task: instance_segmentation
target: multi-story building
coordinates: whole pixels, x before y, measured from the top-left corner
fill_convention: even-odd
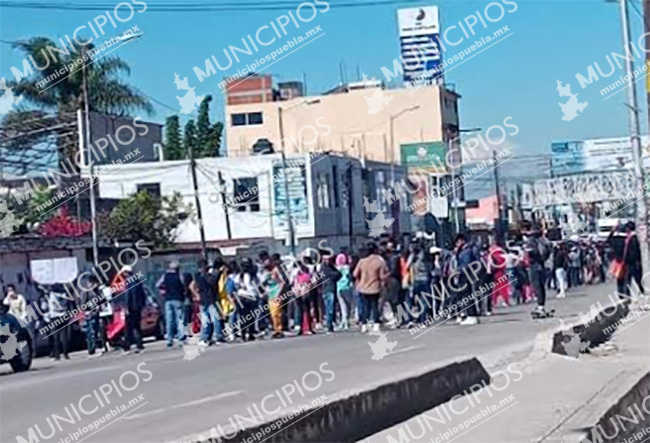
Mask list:
[[[418,169],[430,177],[426,186],[429,203],[416,206],[441,218],[448,217],[447,204],[441,205],[433,196],[437,187],[449,178],[450,169],[446,164],[445,155],[451,146],[457,147],[459,143],[458,94],[447,85],[437,84],[409,88],[387,89],[378,81],[366,80],[340,86],[322,95],[302,96],[302,89],[292,82],[290,92],[257,94],[257,99],[242,103],[239,91],[232,99],[228,90],[225,121],[229,157],[242,157],[261,152],[280,152],[283,146],[287,154],[315,152],[337,152],[365,161],[376,161],[405,166],[411,171]],[[268,85],[271,76],[253,76],[238,80],[238,89],[250,81],[250,89],[257,90],[260,84]]]

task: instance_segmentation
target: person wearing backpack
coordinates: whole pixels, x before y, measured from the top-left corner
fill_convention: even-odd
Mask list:
[[[531,282],[537,301],[537,306],[534,313],[546,315],[545,305],[546,301],[545,282],[545,263],[550,253],[549,249],[544,240],[537,231],[534,231],[530,237],[529,237],[526,250],[528,254],[530,265],[530,274]]]

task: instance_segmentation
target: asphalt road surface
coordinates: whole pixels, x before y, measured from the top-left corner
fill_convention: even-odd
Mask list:
[[[183,348],[166,349],[163,342],[146,343],[146,353],[125,355],[116,351],[100,357],[87,358],[85,353],[76,353],[69,361],[55,362],[49,359],[37,359],[28,373],[12,374],[9,365],[0,366],[0,442],[105,442],[182,441],[198,434],[208,435],[211,428],[238,422],[250,425],[255,418],[272,419],[325,396],[325,401],[336,394],[391,380],[412,371],[454,359],[504,354],[515,348],[531,349],[538,332],[558,326],[558,319],[531,320],[532,304],[499,309],[478,326],[461,326],[449,322],[429,327],[424,333],[412,334],[407,330],[388,331],[386,338],[397,345],[381,360],[373,360],[370,344],[379,338],[356,332],[348,332],[213,346],[192,360],[186,360]],[[569,292],[566,299],[556,299],[551,295],[547,306],[557,310],[556,316],[567,319],[589,310],[589,306],[599,300],[605,300],[614,286],[608,284],[580,288]]]

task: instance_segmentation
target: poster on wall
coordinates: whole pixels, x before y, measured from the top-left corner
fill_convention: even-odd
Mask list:
[[[287,163],[287,168],[283,171],[283,166],[281,162],[275,162],[273,166],[274,214],[274,222],[277,227],[281,229],[287,229],[287,222],[286,213],[287,203],[286,188],[288,187],[289,195],[289,206],[294,228],[307,225],[309,220],[306,169],[306,163],[304,159],[293,159]],[[289,186],[284,184],[285,178]]]
[[[49,285],[57,283],[70,283],[78,276],[78,265],[76,257],[63,257],[65,258],[46,259],[30,260],[30,267],[33,280],[40,284]]]

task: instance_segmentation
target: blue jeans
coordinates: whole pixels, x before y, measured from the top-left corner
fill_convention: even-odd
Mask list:
[[[329,330],[333,330],[334,326],[335,307],[336,297],[334,292],[323,292],[323,298],[325,306],[326,316],[326,325]]]
[[[366,324],[369,318],[374,324],[379,324],[380,320],[379,305],[379,294],[366,294],[360,293],[360,297],[363,305],[361,323]]]
[[[219,313],[214,305],[200,305],[201,331],[201,335],[200,340],[206,342],[210,342],[214,331],[215,325],[219,323]]]
[[[255,319],[256,327],[259,332],[265,332],[269,327],[269,306],[267,298],[259,298],[257,307],[259,311]]]
[[[165,312],[166,334],[166,340],[170,346],[173,342],[174,334],[179,341],[184,340],[184,311],[183,302],[178,300],[166,300],[164,304]]]
[[[98,332],[99,326],[99,316],[90,314],[92,315],[86,319],[86,336],[88,352],[91,355],[95,353],[96,347],[96,337]]]
[[[413,310],[412,314],[416,313],[418,316],[412,320],[417,321],[421,323],[425,322],[429,312],[429,304],[433,304],[429,298],[428,302],[425,298],[426,297],[425,293],[430,293],[430,287],[429,282],[415,281],[413,285]]]

